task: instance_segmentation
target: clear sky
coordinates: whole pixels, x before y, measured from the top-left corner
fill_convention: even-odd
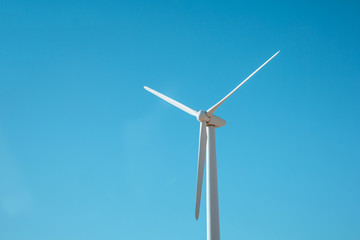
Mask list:
[[[360,239],[360,46],[359,1],[66,1],[12,1],[2,0],[0,6],[0,240],[157,239],[206,239],[206,217],[204,191],[199,221],[194,218],[199,123],[193,118],[142,89],[147,85],[197,110],[207,109],[218,101],[279,49],[281,53],[261,70],[218,109],[215,114],[227,120],[227,126],[217,129],[217,147],[221,239],[274,240]]]

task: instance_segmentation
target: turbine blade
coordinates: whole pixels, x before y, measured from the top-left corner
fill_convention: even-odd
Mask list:
[[[145,89],[155,95],[169,103],[186,112],[194,116],[197,116],[197,111],[194,110],[172,99],[150,88],[146,86],[144,86]]]
[[[206,123],[201,121],[200,125],[199,144],[198,163],[197,184],[196,198],[195,217],[197,221],[199,217],[199,214],[201,198],[202,187],[204,168],[205,161],[206,145],[207,138],[206,127]]]
[[[213,106],[207,110],[207,114],[209,118],[221,104],[229,97],[241,86],[257,72],[271,60],[281,51],[279,51],[276,53],[263,64],[250,75],[244,80],[233,90],[220,101]]]

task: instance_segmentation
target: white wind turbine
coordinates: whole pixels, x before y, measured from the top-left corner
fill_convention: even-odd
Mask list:
[[[198,156],[197,190],[196,195],[195,218],[198,219],[199,215],[204,166],[205,162],[205,153],[207,153],[206,170],[206,193],[207,215],[207,240],[220,240],[219,217],[218,192],[217,175],[216,149],[215,142],[215,128],[224,126],[226,125],[226,121],[214,115],[213,114],[217,108],[241,86],[280,52],[278,51],[243,81],[233,90],[220,101],[206,111],[201,110],[199,111],[194,110],[160,93],[148,87],[144,86],[145,89],[150,92],[182,110],[196,117],[200,123],[199,149]]]

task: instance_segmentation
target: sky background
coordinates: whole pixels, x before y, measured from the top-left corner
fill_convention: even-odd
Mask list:
[[[227,126],[217,129],[217,149],[221,239],[271,240],[360,239],[360,46],[360,3],[356,1],[64,1],[12,1],[2,0],[0,6],[0,240],[157,239],[206,239],[206,204],[203,191],[199,222],[194,218],[199,124],[195,119],[142,89],[146,85],[197,110],[210,108],[278,50],[282,51],[223,104],[215,114],[227,120]]]

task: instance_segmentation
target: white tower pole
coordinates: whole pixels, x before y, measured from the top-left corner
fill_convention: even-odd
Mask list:
[[[220,240],[219,214],[218,194],[217,171],[216,153],[215,136],[215,126],[207,126],[207,149],[206,172],[206,190],[207,212],[207,240]]]

